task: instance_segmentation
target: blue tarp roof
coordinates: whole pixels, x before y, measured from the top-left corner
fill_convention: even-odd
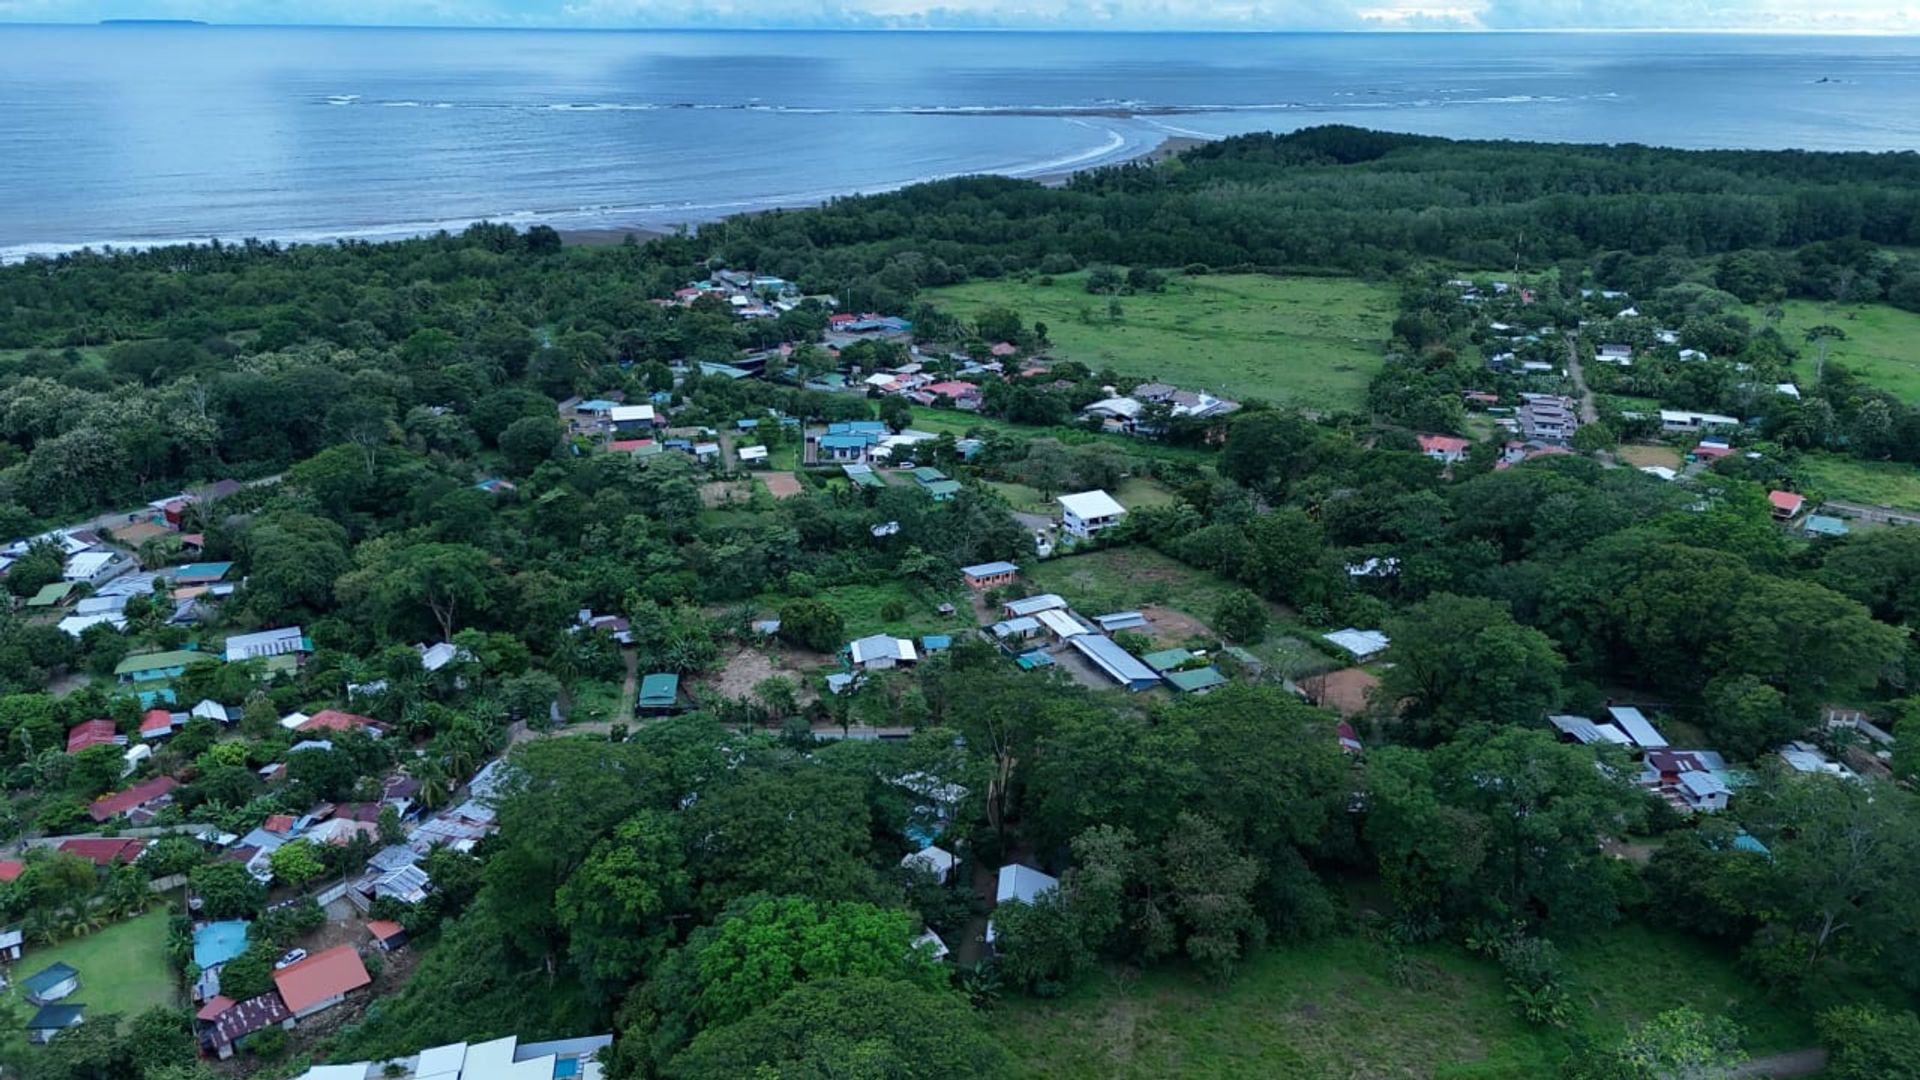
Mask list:
[[[922,638],[922,644],[925,651],[930,652],[951,648],[951,635],[927,635]]]
[[[884,435],[888,432],[886,425],[880,421],[848,421],[830,423],[828,427],[828,435],[870,434],[875,435]]]

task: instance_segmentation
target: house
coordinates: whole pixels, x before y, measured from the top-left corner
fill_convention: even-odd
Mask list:
[[[989,627],[989,631],[997,641],[1004,643],[1025,640],[1040,632],[1041,626],[1036,618],[1027,616],[1000,621]]]
[[[961,568],[963,579],[970,589],[980,590],[1012,584],[1020,568],[1016,564],[1004,561],[996,561]]]
[[[409,905],[421,903],[427,896],[432,882],[427,872],[416,865],[399,867],[378,875],[371,882],[370,891],[374,898],[390,898]]]
[[[133,564],[118,552],[104,551],[86,551],[73,556],[67,561],[62,575],[64,580],[71,582],[99,585],[133,568]]]
[[[25,601],[25,607],[32,608],[56,607],[68,602],[78,587],[78,583],[73,581],[60,581],[47,584]]]
[[[926,929],[909,943],[916,950],[924,949],[929,957],[936,962],[944,960],[950,955],[950,951],[942,939],[930,929]]]
[[[1436,434],[1418,434],[1417,439],[1420,451],[1423,455],[1433,460],[1448,464],[1459,462],[1466,457],[1470,444],[1468,439]]]
[[[350,945],[341,945],[318,953],[273,972],[272,979],[293,1019],[305,1018],[341,1003],[348,993],[369,985],[371,980],[357,951]]]
[[[635,431],[650,431],[659,423],[654,407],[650,404],[614,406],[607,414],[615,431],[624,433]]]
[[[23,926],[16,924],[0,930],[0,961],[15,962],[21,959],[24,939]],[[15,861],[0,862],[0,874],[4,873],[9,866],[13,867],[11,878],[0,878],[0,880],[16,880],[25,865]],[[4,989],[4,978],[0,976],[0,989]]]
[[[220,1059],[231,1058],[234,1048],[247,1036],[273,1026],[292,1028],[296,1018],[278,992],[270,992],[238,1002],[223,996],[212,997],[196,1014],[196,1018],[203,1026],[200,1035],[202,1045]]]
[[[1069,644],[1084,656],[1101,672],[1130,691],[1137,692],[1159,685],[1160,681],[1158,674],[1105,635],[1088,633],[1069,638]]]
[[[1725,782],[1712,772],[1704,771],[1689,771],[1680,775],[1678,782],[1678,793],[1688,806],[1696,812],[1718,812],[1726,809],[1731,790]]]
[[[1611,364],[1622,367],[1628,367],[1632,365],[1633,350],[1630,345],[1622,344],[1602,344],[1595,347],[1595,362]]]
[[[1056,594],[1049,593],[1024,598],[1008,602],[1003,605],[1003,611],[1010,618],[1034,616],[1042,611],[1068,608],[1067,602]]]
[[[19,879],[25,869],[25,863],[19,860],[11,859],[0,859],[0,883],[11,883]],[[18,955],[11,958],[18,959]]]
[[[943,479],[927,483],[922,485],[922,491],[930,497],[934,502],[942,502],[951,501],[959,492],[962,486],[959,482],[948,479]]]
[[[1786,522],[1798,515],[1805,501],[1804,496],[1793,492],[1775,490],[1768,492],[1768,500],[1772,508],[1772,516],[1775,521]]]
[[[1013,903],[1031,904],[1041,897],[1058,889],[1059,883],[1058,879],[1023,864],[1013,863],[1002,867],[997,875],[995,906]],[[990,945],[995,937],[993,922],[989,920],[985,938]]]
[[[911,869],[921,869],[933,874],[943,885],[949,882],[957,862],[957,858],[954,854],[936,846],[930,846],[919,851],[910,853],[901,860],[901,866]]]
[[[1680,473],[1669,467],[1657,465],[1641,466],[1639,471],[1655,477],[1665,482],[1675,482],[1678,478]]]
[[[95,746],[123,744],[128,740],[118,734],[113,721],[106,719],[96,719],[81,722],[70,729],[67,736],[66,749],[69,754],[76,754]]]
[[[206,698],[194,706],[189,713],[189,717],[208,719],[227,726],[237,723],[243,718],[243,708],[239,706],[229,706],[218,703]]]
[[[1146,654],[1140,658],[1144,663],[1158,673],[1165,674],[1194,659],[1196,654],[1184,648],[1174,648]]]
[[[882,670],[916,662],[918,658],[914,644],[910,639],[892,637],[884,635],[872,635],[852,642],[848,647],[851,665],[860,670]]]
[[[938,635],[924,635],[920,641],[922,655],[927,656],[950,649],[952,645],[952,639],[950,635],[940,634]]]
[[[146,840],[135,838],[73,838],[62,841],[57,847],[56,851],[79,856],[93,862],[98,868],[108,869],[116,865],[134,863],[143,854],[148,844]]]
[[[173,650],[128,656],[119,662],[114,669],[116,677],[124,684],[169,680],[180,675],[192,664],[198,662],[217,662],[219,658],[205,653],[189,650]]]
[[[33,1044],[46,1044],[62,1031],[84,1022],[85,1004],[43,1005],[28,1022],[26,1026],[28,1041]]]
[[[174,714],[164,709],[149,709],[144,713],[141,722],[139,732],[143,739],[156,739],[170,737],[180,726],[184,726],[184,714]],[[182,718],[176,723],[176,715]]]
[[[123,814],[133,814],[138,811],[151,811],[171,800],[171,793],[178,784],[173,778],[162,776],[145,781],[121,792],[107,795],[95,800],[88,808],[88,815],[95,822],[103,823]]]
[[[358,1061],[348,1064],[315,1066],[293,1080],[365,1080],[389,1075],[400,1080],[602,1080],[602,1066],[597,1059],[601,1051],[612,1043],[612,1035],[590,1036],[519,1045],[517,1036],[511,1035],[485,1042],[470,1044],[463,1042],[427,1048],[414,1055],[385,1062]]]
[[[330,731],[364,730],[377,736],[381,730],[377,721],[369,717],[329,708],[311,715],[293,726],[292,730],[303,733]]]
[[[1376,630],[1363,630],[1349,627],[1338,631],[1322,635],[1323,639],[1350,654],[1357,660],[1364,662],[1384,652],[1390,645],[1390,638],[1383,632]]]
[[[225,641],[225,659],[229,662],[241,662],[247,660],[288,656],[298,657],[313,651],[313,646],[299,625],[230,637]]]
[[[675,710],[678,704],[679,678],[677,674],[667,673],[646,674],[640,684],[636,706],[639,711],[655,715],[669,713]]]
[[[1108,398],[1093,402],[1082,410],[1081,416],[1100,419],[1107,425],[1130,431],[1144,408],[1143,402],[1134,398],[1121,396]]]
[[[409,939],[407,931],[401,924],[388,920],[375,919],[365,923],[373,944],[384,953],[391,953],[406,945]]]
[[[1663,431],[1685,433],[1713,429],[1738,427],[1740,422],[1737,418],[1722,415],[1679,410],[1662,409],[1659,413]]]
[[[1133,611],[1125,611],[1096,616],[1094,620],[1101,631],[1109,633],[1121,630],[1139,628],[1147,625],[1147,620],[1141,612]]]
[[[1643,750],[1665,749],[1668,743],[1637,708],[1621,706],[1607,708],[1614,726],[1626,734],[1635,746]]]
[[[198,562],[185,565],[163,572],[164,576],[169,579],[177,586],[210,585],[224,580],[233,566],[233,562]]]
[[[769,458],[769,452],[766,446],[746,446],[737,449],[738,460],[744,464],[765,464]]]
[[[972,411],[980,409],[982,398],[981,389],[974,383],[957,380],[948,380],[929,384],[922,388],[922,392],[932,395],[936,398],[945,397],[949,399],[955,408]]]
[[[63,962],[56,962],[51,965],[22,980],[21,985],[29,1003],[36,1005],[45,1005],[62,1000],[78,991],[80,985],[79,972]]]
[[[865,434],[829,434],[816,437],[815,442],[821,458],[831,461],[850,462],[863,461],[873,446],[879,442],[880,436]]]
[[[1783,762],[1796,772],[1808,774],[1822,774],[1846,778],[1857,779],[1857,774],[1846,765],[1834,761],[1818,747],[1808,742],[1797,740],[1788,743],[1778,753]]]
[[[1580,424],[1570,399],[1561,396],[1542,394],[1524,394],[1518,417],[1521,435],[1528,440],[1558,443],[1568,440]]]
[[[1562,742],[1575,742],[1585,745],[1612,745],[1630,747],[1633,743],[1626,733],[1611,724],[1596,724],[1588,718],[1572,715],[1549,715],[1548,722],[1557,730]]]
[[[1227,683],[1227,678],[1215,667],[1210,665],[1205,667],[1164,673],[1163,678],[1179,692],[1190,694],[1203,694]]]
[[[1128,511],[1102,489],[1074,494],[1060,496],[1057,500],[1061,507],[1063,528],[1072,535],[1083,538],[1091,537],[1098,532],[1118,524]]]
[[[1062,642],[1091,631],[1064,609],[1046,609],[1038,612],[1032,617]]]
[[[848,480],[856,487],[877,488],[882,488],[886,487],[885,481],[868,465],[862,464],[846,464],[841,467]]]

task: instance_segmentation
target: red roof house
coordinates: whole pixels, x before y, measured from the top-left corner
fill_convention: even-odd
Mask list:
[[[221,1059],[231,1057],[236,1042],[248,1035],[276,1024],[284,1025],[293,1019],[293,1015],[278,993],[270,992],[238,1003],[223,996],[216,996],[197,1014],[197,1018],[212,1025],[202,1033],[205,1044]],[[223,1005],[218,1011],[213,1011],[216,1003]]]
[[[156,738],[171,735],[175,729],[171,713],[164,709],[151,709],[144,714],[140,726],[141,738]]]
[[[357,951],[350,945],[341,945],[310,956],[273,973],[273,980],[289,1012],[296,1018],[302,1018],[339,1004],[348,992],[367,986],[372,982]]]
[[[74,754],[95,746],[115,744],[119,739],[113,721],[106,719],[96,719],[82,722],[70,729],[67,741],[67,753]]]
[[[1768,492],[1768,499],[1772,507],[1772,514],[1775,520],[1788,521],[1798,514],[1804,503],[1804,496],[1797,493],[1776,490]]]
[[[371,718],[334,709],[326,709],[314,714],[296,727],[295,731],[304,732],[327,731],[342,731],[377,727],[377,722]]]
[[[61,842],[56,849],[60,852],[76,855],[94,862],[97,867],[107,868],[120,863],[130,863],[136,860],[147,846],[147,841],[135,838],[106,838],[96,839],[76,838]]]
[[[270,816],[263,824],[263,829],[270,833],[283,836],[291,833],[295,823],[294,817],[290,815],[280,814]]]
[[[168,797],[177,784],[171,777],[158,777],[138,784],[124,791],[108,795],[96,800],[88,809],[89,816],[96,822],[105,822],[119,815],[157,802]]]
[[[1464,457],[1470,444],[1468,439],[1449,436],[1432,434],[1421,434],[1417,436],[1420,451],[1427,457],[1446,462],[1454,462]]]
[[[26,864],[17,860],[0,860],[0,883],[10,883],[18,879],[24,871]]]
[[[1008,342],[999,342],[990,347],[990,354],[997,357],[1006,357],[1016,355],[1019,351],[1018,346]]]

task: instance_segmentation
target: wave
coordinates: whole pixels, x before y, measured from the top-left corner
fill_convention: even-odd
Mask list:
[[[1393,98],[1397,90],[1334,91],[1332,99],[1363,97],[1368,100],[1285,101],[1246,103],[1157,103],[1129,100],[1102,100],[1091,103],[1077,103],[807,106],[759,102],[560,102],[538,103],[492,102],[435,102],[424,108],[574,113],[701,111],[753,112],[789,115],[828,115],[1092,118],[1126,120],[1187,115],[1435,108],[1480,105],[1520,105],[1558,103],[1574,100],[1620,101],[1618,93],[1606,92],[1570,98],[1556,95],[1520,94],[1469,96],[1442,94]],[[363,103],[390,108],[420,108],[424,103],[411,100],[382,100]],[[330,106],[363,104],[359,95],[336,95],[321,99]]]

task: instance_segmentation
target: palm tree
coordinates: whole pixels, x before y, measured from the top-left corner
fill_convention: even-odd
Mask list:
[[[409,763],[406,770],[409,776],[419,783],[418,797],[422,807],[431,810],[444,805],[451,793],[447,773],[438,758],[432,755],[420,755]]]

